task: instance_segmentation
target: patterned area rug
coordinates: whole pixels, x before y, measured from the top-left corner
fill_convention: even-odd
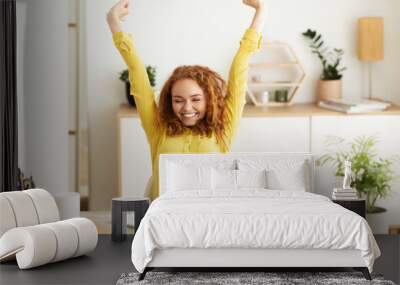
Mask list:
[[[373,281],[366,280],[361,272],[148,272],[144,280],[138,281],[139,273],[134,273],[122,274],[115,285],[154,284],[160,285],[169,284],[175,285],[194,284],[211,284],[215,285],[219,284],[223,285],[246,284],[289,285],[307,284],[350,285],[366,284],[371,285],[396,285],[392,281],[384,280],[382,276],[372,274]]]

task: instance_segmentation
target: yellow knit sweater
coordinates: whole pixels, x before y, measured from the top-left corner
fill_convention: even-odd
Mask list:
[[[237,52],[232,62],[229,74],[228,87],[228,96],[225,98],[228,118],[228,126],[226,126],[226,131],[228,148],[226,149],[217,144],[214,134],[210,138],[194,134],[189,131],[180,136],[171,137],[166,135],[166,130],[160,129],[156,123],[156,112],[157,107],[155,102],[154,93],[149,81],[145,67],[138,55],[133,43],[132,35],[122,32],[113,33],[113,40],[115,45],[121,54],[129,69],[131,88],[131,93],[135,99],[136,105],[150,148],[152,161],[153,183],[150,195],[151,200],[159,196],[159,175],[158,170],[159,154],[164,153],[203,153],[228,152],[233,138],[238,127],[242,112],[244,108],[249,58],[252,54],[260,48],[262,36],[253,29],[249,28],[245,33],[240,43],[240,47]]]

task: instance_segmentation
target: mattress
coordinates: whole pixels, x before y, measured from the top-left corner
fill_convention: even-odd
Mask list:
[[[242,189],[238,191],[231,191],[227,190],[218,192],[193,190],[168,192],[156,199],[151,205],[140,225],[132,243],[132,261],[136,269],[141,273],[152,259],[155,250],[160,249],[180,248],[201,249],[235,248],[256,249],[306,249],[359,250],[366,266],[372,272],[374,260],[379,256],[380,252],[368,223],[360,216],[334,203],[325,196],[306,192],[277,190],[255,189]]]

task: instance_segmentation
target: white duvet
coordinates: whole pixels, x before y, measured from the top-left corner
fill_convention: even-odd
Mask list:
[[[354,213],[341,207],[323,196],[306,192],[251,189],[246,190],[209,192],[187,191],[171,192],[163,195],[154,201],[143,219],[134,238],[132,246],[132,261],[136,269],[141,273],[151,260],[155,249],[176,248],[264,248],[339,249],[358,249],[371,273],[374,261],[380,255],[380,251],[365,219]]]

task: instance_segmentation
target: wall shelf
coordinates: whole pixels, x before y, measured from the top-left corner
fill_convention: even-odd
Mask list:
[[[305,73],[304,69],[293,50],[288,44],[273,42],[271,43],[267,43],[263,45],[262,50],[267,51],[273,49],[280,49],[285,52],[289,58],[287,62],[283,62],[284,58],[277,62],[257,62],[249,64],[249,75],[247,92],[248,96],[254,105],[258,106],[283,107],[292,105],[294,97],[297,93],[305,78]],[[300,73],[297,79],[284,81],[265,81],[261,80],[263,74],[274,69],[297,69]],[[272,101],[264,102],[260,101],[256,92],[261,93],[264,91],[272,92],[271,88],[278,88],[280,87],[287,91],[287,101],[283,102]],[[258,76],[257,80],[253,79]]]
[[[275,106],[267,106],[257,107],[252,104],[245,104],[243,112],[242,117],[291,117],[334,116],[335,117],[342,116],[346,117],[367,116],[385,116],[400,115],[400,106],[392,105],[387,109],[383,111],[370,112],[366,113],[354,114],[348,114],[318,107],[318,105],[314,103],[297,103],[284,108],[275,108]],[[128,103],[122,103],[118,111],[118,118],[129,117],[134,117],[138,118],[139,116],[136,109],[132,108]]]

